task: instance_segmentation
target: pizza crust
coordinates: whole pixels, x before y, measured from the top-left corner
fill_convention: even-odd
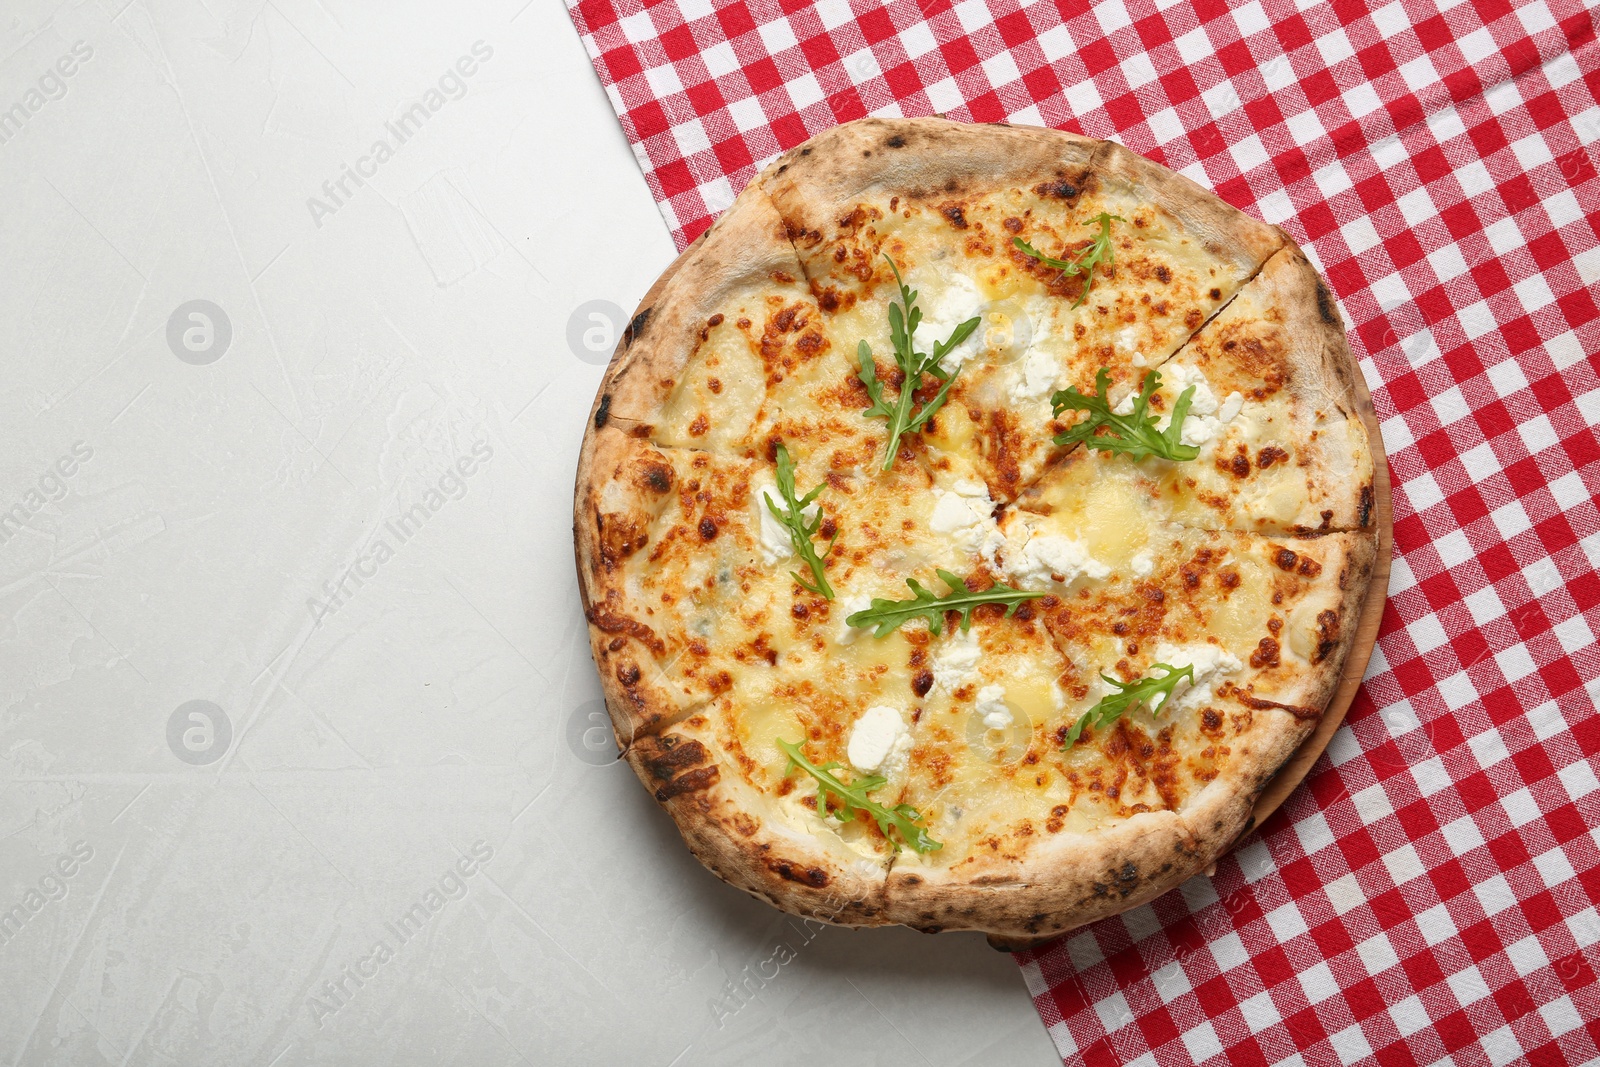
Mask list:
[[[1370,414],[1371,405],[1325,285],[1283,232],[1244,216],[1193,183],[1116,145],[1052,131],[966,126],[935,120],[869,120],[839,127],[782,156],[745,190],[716,225],[685,251],[647,296],[612,358],[591,413],[577,473],[575,549],[591,644],[620,745],[637,775],[671,816],[694,854],[724,880],[787,911],[846,926],[902,923],[921,929],[980,929],[1005,938],[1032,938],[1069,929],[1144,903],[1206,869],[1248,829],[1254,799],[1310,731],[1335,689],[1355,632],[1375,548],[1373,537],[1353,538],[1339,565],[1339,633],[1320,662],[1291,689],[1265,696],[1241,690],[1227,695],[1254,716],[1247,749],[1180,810],[1147,812],[1101,830],[1056,835],[1008,870],[991,866],[978,878],[953,878],[909,852],[879,863],[827,835],[799,832],[774,799],[751,785],[716,747],[701,706],[686,702],[649,669],[662,650],[658,638],[625,621],[628,590],[613,549],[630,524],[648,524],[662,494],[636,468],[649,457],[650,440],[712,317],[754,307],[777,286],[800,299],[807,278],[793,239],[872,189],[926,198],[992,182],[1056,180],[1071,185],[1074,198],[1086,189],[1152,198],[1206,240],[1208,250],[1221,258],[1269,263],[1253,280],[1287,302],[1298,365],[1317,403]],[[782,217],[774,199],[786,205],[805,204],[804,216]]]
[[[944,869],[897,863],[888,876],[889,919],[928,932],[971,929],[1017,938],[1044,937],[1136,907],[1164,893],[1208,865],[1202,844],[1179,813],[1163,811],[1138,815],[1112,828],[1083,834],[1062,834],[1029,854],[1027,862],[988,868],[979,878],[952,879]]]
[[[719,313],[729,317],[740,313],[763,314],[762,299],[774,284],[803,288],[803,271],[774,205],[753,185],[737,198],[727,212],[673,263],[658,290],[653,290],[626,330],[603,381],[591,420],[597,428],[612,420],[630,426],[653,426],[690,358],[709,319]]]
[[[1104,141],[1093,156],[1091,185],[1103,195],[1132,202],[1151,201],[1180,219],[1185,230],[1198,236],[1211,254],[1228,262],[1254,267],[1268,260],[1279,248],[1293,241],[1284,231],[1246,215],[1191,180],[1112,141]]]
[[[688,712],[660,675],[656,658],[666,650],[664,636],[637,616],[623,577],[622,561],[641,547],[649,526],[666,506],[671,486],[668,464],[649,461],[650,446],[613,423],[589,432],[579,460],[574,527],[580,601],[587,621],[590,643],[619,748],[626,752],[636,737],[665,727]]]
[[[1245,399],[1241,416],[1202,455],[1191,475],[1200,483],[1189,499],[1225,499],[1234,511],[1218,517],[1239,529],[1308,534],[1330,530],[1369,529],[1374,523],[1374,464],[1367,420],[1375,420],[1370,400],[1349,348],[1340,314],[1324,284],[1298,247],[1291,243],[1278,250],[1234,300],[1163,367],[1163,392],[1171,401],[1183,384],[1182,369],[1206,374],[1217,393],[1243,389],[1247,399],[1263,388],[1272,394],[1263,403]],[[1283,426],[1258,426],[1261,414],[1281,415]],[[1294,490],[1286,505],[1278,496],[1285,489]],[[1279,462],[1274,465],[1266,450],[1276,447]]]
[[[838,925],[882,925],[893,920],[886,918],[885,865],[851,851],[830,834],[807,834],[786,824],[773,799],[751,787],[705,743],[710,734],[703,720],[695,716],[659,736],[640,737],[627,753],[630,765],[678,826],[693,854],[724,881],[788,912]]]
[[[1095,153],[1109,143],[1055,130],[999,124],[974,126],[933,119],[868,118],[829,129],[779,157],[752,183],[785,208],[789,234],[800,245],[816,241],[850,216],[864,197],[879,195],[919,201],[946,200],[981,184],[985,189],[1011,184],[1064,183],[1063,200],[1077,195]]]

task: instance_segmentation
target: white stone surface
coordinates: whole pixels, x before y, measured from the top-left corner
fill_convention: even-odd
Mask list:
[[[723,886],[699,866],[627,767],[613,763],[575,591],[568,505],[582,424],[619,322],[604,302],[630,310],[674,250],[565,11],[556,0],[360,3],[349,0],[9,0],[0,15],[0,355],[0,613],[0,921],[0,1064],[813,1064],[820,1049],[857,1063],[1056,1062],[1015,966],[975,937],[809,928]],[[421,100],[404,143],[388,127]]]

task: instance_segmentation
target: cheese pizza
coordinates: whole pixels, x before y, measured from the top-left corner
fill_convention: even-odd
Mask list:
[[[625,332],[592,409],[577,477],[574,538],[592,647],[621,750],[697,856],[721,878],[784,909],[836,923],[982,930],[1002,939],[1046,936],[1134,906],[1205,870],[1249,827],[1254,799],[1322,719],[1352,644],[1378,546],[1369,403],[1329,290],[1289,237],[1119,145],[1048,130],[870,118],[833,129],[776,160],[668,271]]]

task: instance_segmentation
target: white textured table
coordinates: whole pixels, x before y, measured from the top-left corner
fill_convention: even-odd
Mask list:
[[[560,2],[353,3],[348,0],[115,0],[66,4],[11,0],[0,14],[0,838],[0,1064],[649,1064],[1054,1062],[1015,965],[976,938],[809,928],[725,888],[697,865],[603,734],[571,562],[569,496],[579,437],[620,306],[630,308],[673,254],[665,231]]]

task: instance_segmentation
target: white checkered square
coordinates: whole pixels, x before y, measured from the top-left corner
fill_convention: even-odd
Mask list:
[[[1290,902],[1274,909],[1266,914],[1265,918],[1276,939],[1280,944],[1306,932],[1308,928],[1303,915],[1296,903]]]
[[[1329,1040],[1340,1063],[1349,1064],[1357,1063],[1372,1055],[1373,1051],[1359,1023],[1347,1027],[1337,1033],[1330,1035]]]
[[[1430,1026],[1432,1021],[1426,1008],[1418,995],[1412,995],[1391,1008],[1389,1014],[1401,1039],[1408,1038]]]
[[[1539,1006],[1538,1012],[1552,1036],[1558,1038],[1584,1025],[1584,1021],[1569,998],[1561,997]]]
[[[1425,943],[1431,946],[1435,946],[1446,940],[1458,936],[1458,930],[1445,905],[1439,904],[1416,915],[1414,920]]]
[[[1201,1063],[1224,1052],[1224,1047],[1215,1029],[1209,1021],[1202,1020],[1200,1025],[1185,1031],[1181,1035],[1183,1043],[1193,1063]]]

